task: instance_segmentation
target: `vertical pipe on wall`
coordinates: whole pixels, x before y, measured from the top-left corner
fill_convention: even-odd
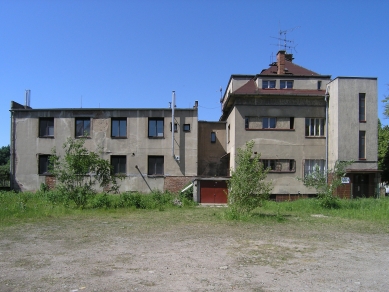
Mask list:
[[[174,124],[175,118],[174,114],[175,104],[175,91],[172,91],[172,121],[171,125],[172,139],[172,154],[173,158],[175,158],[174,149]]]
[[[325,116],[326,122],[326,136],[325,154],[326,156],[325,161],[325,166],[327,174],[326,177],[326,183],[328,183],[328,114],[329,98],[329,94],[328,89],[329,91],[329,85],[327,85],[325,95],[325,104],[326,102],[325,108],[325,112],[326,118]]]

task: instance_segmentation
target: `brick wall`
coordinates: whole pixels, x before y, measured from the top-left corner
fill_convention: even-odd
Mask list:
[[[187,185],[191,182],[192,182],[195,177],[177,176],[167,176],[166,178],[165,176],[164,187],[164,191],[169,191],[175,193],[176,193],[180,191]]]
[[[50,191],[51,190],[55,188],[56,182],[56,178],[53,176],[45,176],[45,183],[48,187]]]

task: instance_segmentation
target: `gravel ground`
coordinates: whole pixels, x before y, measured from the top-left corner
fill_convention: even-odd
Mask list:
[[[103,216],[90,218],[86,216],[78,218],[58,219],[41,222],[16,225],[0,229],[0,291],[389,291],[389,235],[385,231],[357,230],[354,225],[325,223],[328,218],[312,218],[317,222],[307,224],[299,222],[260,224],[219,221],[187,221],[174,219],[171,223],[166,219],[124,216]],[[152,211],[148,216],[153,217]]]

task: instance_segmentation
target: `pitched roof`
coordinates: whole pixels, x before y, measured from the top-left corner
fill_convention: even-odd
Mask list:
[[[285,75],[302,76],[320,76],[320,74],[300,66],[291,62],[287,60],[285,60]],[[277,75],[277,63],[275,62],[271,64],[270,63],[270,67],[261,71],[262,72],[258,75]]]

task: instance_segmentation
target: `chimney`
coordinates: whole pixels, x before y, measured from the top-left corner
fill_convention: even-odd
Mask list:
[[[282,75],[285,74],[285,51],[282,51],[282,50],[277,53],[277,73],[278,75]]]

